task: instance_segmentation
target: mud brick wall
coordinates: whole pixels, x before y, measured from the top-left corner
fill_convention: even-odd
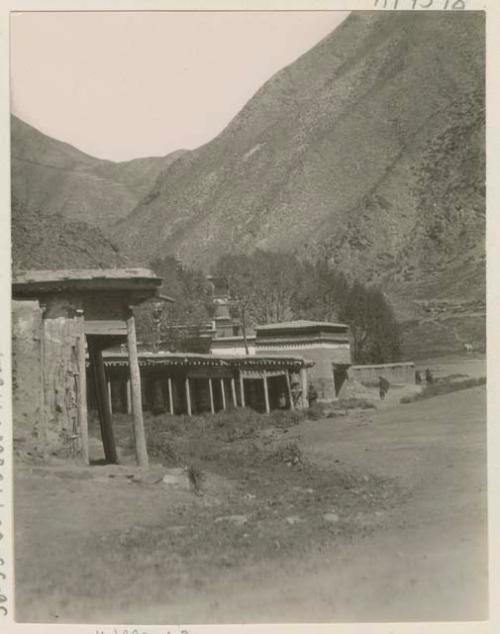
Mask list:
[[[348,346],[341,346],[340,344],[338,348],[329,348],[331,347],[306,349],[301,352],[305,358],[314,362],[314,366],[308,369],[309,381],[314,387],[318,393],[318,399],[321,401],[331,401],[336,399],[333,371],[333,363],[350,364],[351,360],[350,350]]]
[[[43,313],[37,301],[15,301],[13,305],[13,389],[14,437],[21,452],[32,453],[42,456],[53,454],[64,456],[76,456],[81,449],[78,409],[80,386],[78,367],[78,340],[81,335],[81,321],[66,318],[42,319]]]
[[[13,400],[13,434],[15,451],[42,456],[45,449],[44,427],[43,423],[44,395],[42,364],[42,311],[37,301],[12,301],[12,370]]]
[[[290,344],[285,346],[279,347],[261,345],[257,349],[257,354],[265,356],[279,355],[290,355],[299,356],[309,361],[313,361],[314,365],[308,369],[308,380],[314,387],[318,393],[318,399],[321,401],[334,401],[337,397],[335,391],[333,371],[333,364],[340,364],[351,365],[351,352],[349,343],[340,343],[335,345],[330,344],[324,345],[305,345],[301,344],[297,345]]]
[[[46,439],[49,450],[53,453],[69,456],[76,456],[81,449],[80,440],[80,428],[78,414],[78,406],[80,387],[78,367],[78,339],[81,333],[81,324],[77,320],[60,317],[55,319],[46,319],[44,323],[44,379],[45,397]]]
[[[349,375],[362,384],[376,384],[381,376],[387,379],[390,383],[395,385],[400,384],[415,384],[415,368],[414,363],[410,362],[404,363],[385,364],[375,365],[366,365],[352,366],[349,370]]]

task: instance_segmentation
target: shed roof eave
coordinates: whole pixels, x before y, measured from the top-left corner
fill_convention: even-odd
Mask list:
[[[28,298],[36,298],[47,294],[60,293],[111,292],[126,293],[140,301],[159,296],[158,292],[162,282],[152,271],[145,269],[79,269],[75,270],[34,270],[17,272],[12,282],[12,294],[15,299]]]

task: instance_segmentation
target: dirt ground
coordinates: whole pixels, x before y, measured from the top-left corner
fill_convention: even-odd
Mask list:
[[[437,357],[425,360],[418,360],[415,364],[416,370],[418,370],[423,374],[426,368],[430,368],[436,378],[441,378],[452,375],[462,375],[474,378],[477,378],[486,376],[486,363],[484,354],[480,353],[471,353],[465,356],[459,355],[452,355]]]
[[[481,620],[487,618],[487,556],[485,387],[478,387],[406,405],[354,412],[336,418],[302,422],[286,430],[271,429],[259,439],[268,447],[265,454],[248,441],[243,454],[223,454],[212,464],[207,456],[202,496],[189,489],[183,469],[169,470],[158,463],[147,476],[132,466],[97,466],[87,470],[62,464],[49,467],[17,464],[15,488],[17,621],[129,623],[292,622],[439,620]],[[269,448],[300,447],[304,463],[292,466],[268,456],[280,456]],[[168,472],[171,484],[161,481]]]

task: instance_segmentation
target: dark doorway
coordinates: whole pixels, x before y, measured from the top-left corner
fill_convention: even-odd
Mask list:
[[[118,459],[112,421],[112,416],[110,402],[110,396],[108,392],[106,372],[104,366],[102,353],[104,349],[110,345],[108,340],[104,337],[92,335],[87,335],[87,345],[88,349],[91,380],[93,382],[95,393],[95,399],[105,459],[106,463],[116,464]]]
[[[338,398],[344,384],[348,377],[347,372],[347,366],[342,366],[333,364],[333,374],[334,380],[335,396]]]

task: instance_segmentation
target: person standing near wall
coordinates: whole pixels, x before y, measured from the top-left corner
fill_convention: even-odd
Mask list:
[[[380,400],[384,400],[386,395],[389,390],[390,385],[388,380],[384,377],[380,376],[382,377],[379,377],[379,390]]]

